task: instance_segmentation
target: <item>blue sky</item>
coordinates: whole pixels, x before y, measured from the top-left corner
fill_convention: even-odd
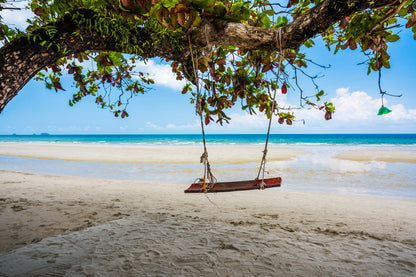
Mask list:
[[[6,107],[0,115],[0,134],[31,134],[35,133],[66,134],[169,134],[182,133],[186,134],[201,133],[198,118],[195,114],[193,105],[189,104],[189,96],[180,93],[183,83],[176,81],[168,66],[155,59],[140,65],[140,70],[148,71],[156,82],[150,91],[133,99],[128,109],[130,116],[124,119],[116,118],[109,111],[98,108],[95,104],[93,98],[85,99],[71,108],[67,103],[75,89],[68,78],[63,79],[65,91],[56,93],[45,88],[43,83],[31,80]],[[279,125],[275,119],[271,133],[416,133],[416,91],[415,87],[416,43],[407,29],[401,33],[401,39],[390,46],[391,69],[383,71],[382,88],[393,94],[404,94],[401,98],[386,97],[385,103],[393,112],[385,116],[376,116],[381,104],[377,83],[377,74],[373,73],[367,76],[367,66],[358,64],[366,59],[359,51],[343,51],[334,56],[317,40],[317,47],[308,50],[309,57],[321,64],[331,64],[331,68],[327,70],[310,67],[310,74],[322,73],[323,77],[318,80],[319,87],[327,93],[325,100],[334,102],[336,110],[332,121],[325,121],[322,113],[312,110],[301,110],[296,113],[297,119],[305,119],[305,125],[300,121],[291,126]],[[264,133],[267,129],[267,121],[263,115],[250,116],[237,106],[227,113],[232,117],[231,124],[222,126],[211,123],[207,128],[207,133]],[[4,21],[23,26],[27,13],[1,11]],[[297,104],[299,100],[299,93],[289,88],[287,96],[279,95],[279,103]],[[311,85],[306,79],[303,83],[304,88],[313,92]]]

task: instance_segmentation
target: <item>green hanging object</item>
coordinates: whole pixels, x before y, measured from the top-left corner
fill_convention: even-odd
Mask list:
[[[388,108],[383,106],[379,109],[378,114],[379,115],[384,115],[389,113],[393,111]]]

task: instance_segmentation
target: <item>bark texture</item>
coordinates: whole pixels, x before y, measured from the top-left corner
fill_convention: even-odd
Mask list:
[[[277,29],[254,27],[238,23],[228,23],[223,29],[218,30],[211,26],[205,26],[191,30],[189,34],[184,35],[182,45],[188,45],[188,36],[190,36],[194,50],[209,45],[231,45],[248,49],[254,49],[274,51],[285,49],[297,49],[308,39],[324,31],[339,20],[360,10],[388,5],[397,2],[392,0],[326,0],[297,18],[287,26]],[[47,45],[41,46],[42,39],[36,41],[27,37],[21,37],[0,48],[0,113],[9,102],[29,80],[33,78],[36,73],[64,56],[54,45],[48,49]],[[70,54],[79,53],[89,50],[101,50],[122,51],[113,38],[97,33],[92,33],[83,26],[76,24],[70,15],[66,15],[54,24],[58,32],[51,38],[43,33],[37,34],[44,39],[54,41],[61,49],[68,48]],[[190,79],[191,65],[188,47],[181,53],[174,49],[168,40],[159,40],[155,35],[144,29],[138,28],[131,39],[136,42],[150,42],[142,54],[146,58],[160,57],[183,62],[185,75]],[[78,10],[86,16],[94,20],[95,14],[90,10]],[[80,35],[74,36],[74,31]]]

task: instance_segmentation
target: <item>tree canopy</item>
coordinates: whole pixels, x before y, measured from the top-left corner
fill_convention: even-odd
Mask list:
[[[71,75],[76,85],[76,90],[69,101],[71,106],[88,96],[93,97],[98,106],[111,110],[115,116],[126,117],[129,100],[136,95],[144,93],[154,81],[144,72],[135,72],[135,63],[157,57],[169,63],[178,80],[186,79],[188,83],[183,87],[182,94],[192,94],[194,102],[197,98],[197,91],[202,91],[199,106],[203,113],[206,125],[213,121],[221,123],[229,121],[226,110],[236,104],[250,113],[263,112],[268,116],[278,113],[280,123],[292,124],[294,117],[293,111],[273,102],[275,91],[285,94],[291,87],[300,93],[300,107],[309,107],[322,110],[326,120],[330,119],[336,108],[332,104],[321,100],[324,93],[317,85],[314,92],[304,92],[298,81],[300,75],[307,76],[314,85],[314,77],[308,73],[308,67],[316,62],[303,53],[300,49],[314,47],[314,40],[321,38],[330,52],[336,53],[346,49],[362,51],[366,58],[369,73],[373,71],[380,73],[383,68],[390,68],[388,46],[398,40],[401,29],[410,27],[416,40],[416,5],[414,0],[283,0],[279,1],[205,0],[32,0],[27,4],[36,16],[28,21],[27,30],[17,30],[0,23],[0,40],[3,44],[0,50],[0,112],[28,81],[34,78],[44,82],[49,89],[62,90],[61,78],[63,74]],[[0,16],[2,9],[11,8],[7,0],[0,0]],[[380,88],[381,97],[389,94]],[[94,66],[86,66],[86,59]]]

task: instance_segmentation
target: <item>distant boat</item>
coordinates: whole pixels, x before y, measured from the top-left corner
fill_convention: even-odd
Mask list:
[[[263,188],[280,187],[282,180],[280,176],[275,178],[270,178],[262,180],[258,179],[259,180],[236,181],[232,182],[219,182],[215,183],[212,187],[205,191],[204,188],[204,184],[200,182],[194,183],[187,189],[183,192],[188,193],[214,192],[225,192],[232,191],[247,190],[262,189],[262,181],[263,183]],[[206,187],[208,187],[211,185],[207,182]]]

